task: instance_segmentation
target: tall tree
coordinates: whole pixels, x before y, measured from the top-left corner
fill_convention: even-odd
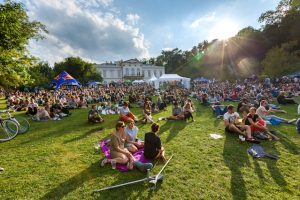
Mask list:
[[[33,82],[29,85],[32,86],[41,86],[46,87],[54,77],[54,72],[47,62],[39,62],[29,69],[29,73],[31,77]]]
[[[38,39],[42,38],[42,32],[46,32],[45,26],[39,22],[35,21],[30,21],[28,16],[22,3],[18,3],[7,0],[4,4],[0,4],[0,86],[5,88],[14,87],[22,85],[27,84],[31,81],[30,76],[28,73],[28,69],[32,64],[33,60],[29,54],[27,50],[27,45],[30,39]]]
[[[76,79],[83,84],[84,84],[89,81],[102,81],[102,77],[100,73],[96,70],[95,64],[87,62],[82,59],[78,57],[69,57],[64,60],[64,61],[57,63],[54,64],[54,71],[57,75],[58,74],[65,70],[69,73]]]

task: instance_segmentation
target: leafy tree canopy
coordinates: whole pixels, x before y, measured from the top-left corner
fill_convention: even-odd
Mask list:
[[[26,44],[27,45],[30,39],[37,39],[42,38],[42,32],[46,31],[45,26],[38,22],[34,21],[30,21],[23,4],[14,2],[8,0],[4,4],[0,4],[0,86],[6,88],[29,84],[32,81],[28,73],[28,69],[31,65],[33,60],[28,53]]]
[[[82,59],[78,57],[69,57],[64,60],[64,61],[57,63],[54,64],[54,71],[56,75],[60,73],[65,70],[82,84],[84,84],[89,81],[102,81],[102,79],[101,75],[96,69],[95,64],[87,62]]]

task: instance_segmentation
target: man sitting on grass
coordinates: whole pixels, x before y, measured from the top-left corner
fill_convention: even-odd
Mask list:
[[[96,105],[92,105],[92,109],[89,111],[88,116],[88,122],[95,123],[100,123],[104,121],[100,115],[99,111],[97,109]]]
[[[238,122],[240,118],[238,113],[234,111],[234,107],[233,105],[229,105],[228,107],[228,111],[224,114],[224,119],[225,131],[230,132],[228,133],[233,133],[245,136],[247,141],[255,141],[251,134],[251,130],[249,126],[247,125],[238,125]]]
[[[192,114],[188,111],[184,111],[179,107],[177,102],[174,103],[174,108],[172,110],[172,116],[159,118],[158,120],[160,121],[161,120],[181,120],[185,121],[190,119],[191,118],[193,122],[194,120]]]

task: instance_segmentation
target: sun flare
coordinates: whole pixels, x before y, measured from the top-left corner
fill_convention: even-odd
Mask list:
[[[236,22],[232,20],[228,20],[229,19],[225,20],[220,20],[220,21],[216,23],[211,32],[211,37],[213,37],[213,39],[217,39],[216,38],[221,40],[225,40],[236,35],[240,29],[240,28]]]

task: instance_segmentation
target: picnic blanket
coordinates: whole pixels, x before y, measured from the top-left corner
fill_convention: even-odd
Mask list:
[[[134,158],[139,161],[143,163],[153,162],[151,161],[153,160],[145,158],[143,152],[144,154],[144,148],[139,148],[137,152],[133,153]],[[104,154],[107,157],[105,158],[111,159],[110,154],[109,141],[111,140],[102,140],[100,146],[101,144],[101,149]],[[124,172],[129,171],[126,164],[117,164],[116,167],[119,171]]]

